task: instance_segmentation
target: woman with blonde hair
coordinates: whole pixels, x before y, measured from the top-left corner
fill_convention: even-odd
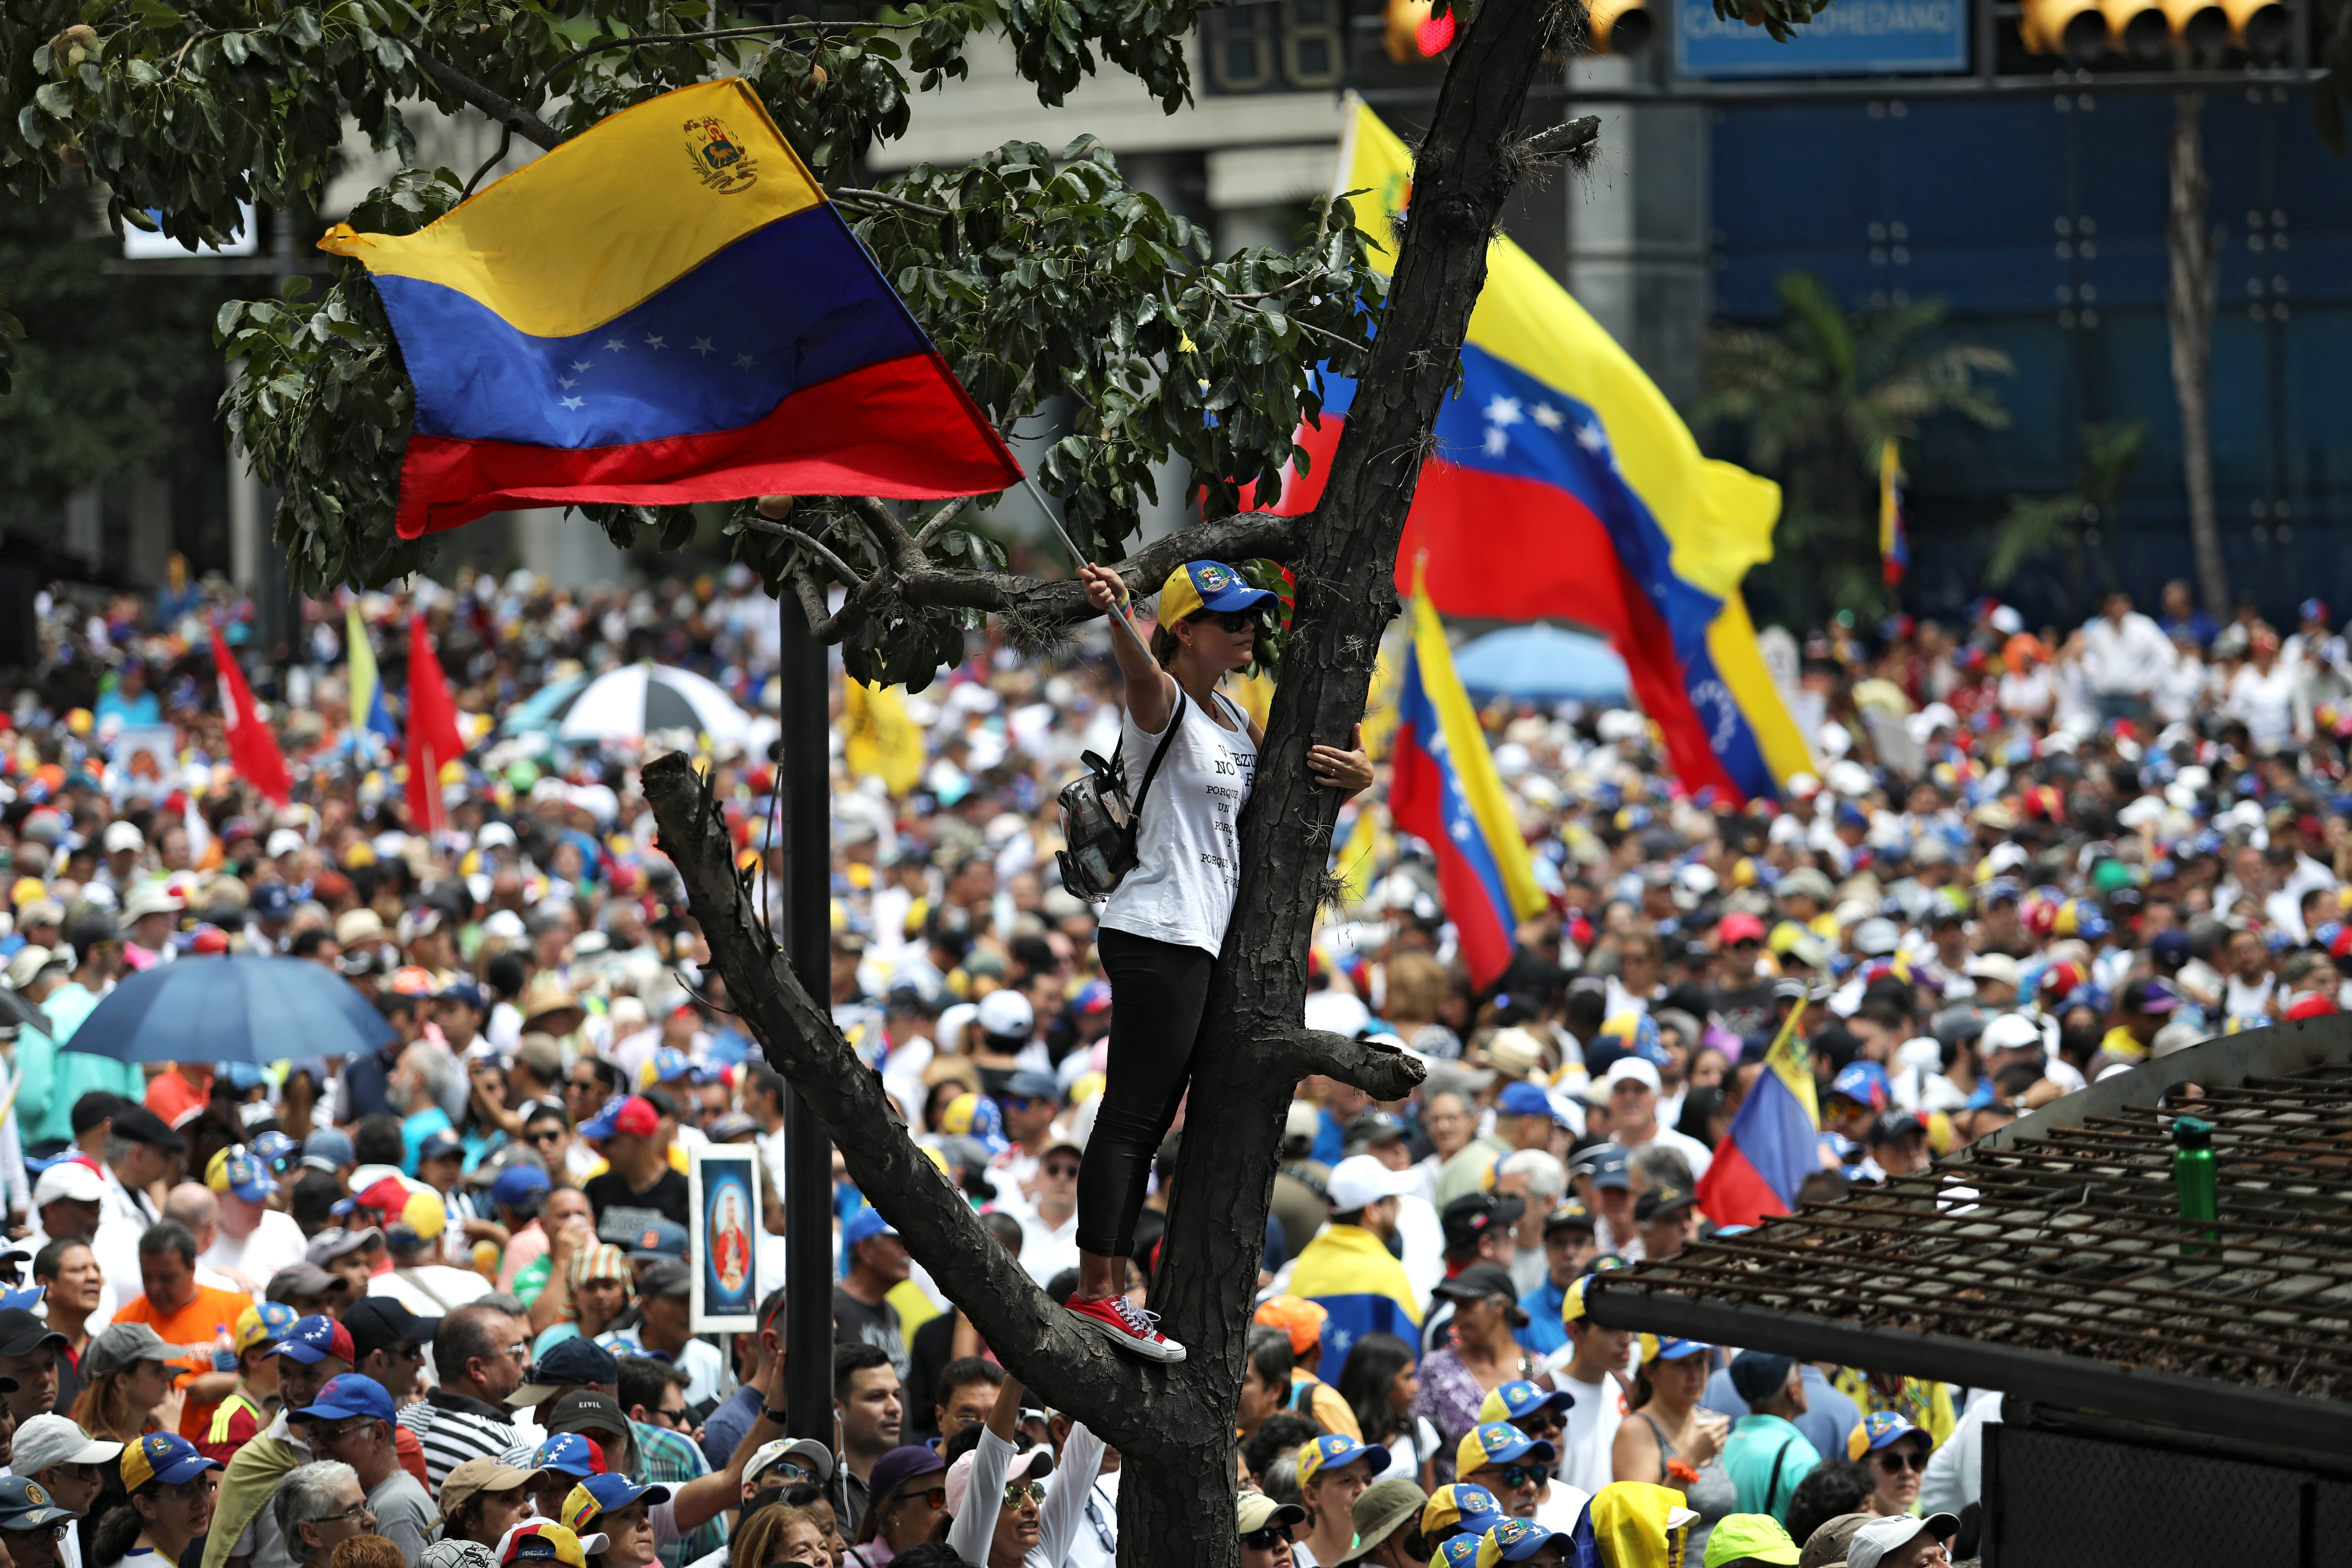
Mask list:
[[[774,1568],[788,1563],[803,1568],[829,1568],[832,1559],[825,1544],[824,1529],[810,1512],[788,1503],[777,1503],[757,1509],[742,1520],[729,1547],[730,1568]]]
[[[87,1384],[69,1413],[71,1419],[95,1439],[134,1445],[148,1433],[176,1429],[184,1396],[173,1387],[178,1370],[173,1363],[174,1352],[148,1324],[114,1323],[92,1339],[80,1362]]]

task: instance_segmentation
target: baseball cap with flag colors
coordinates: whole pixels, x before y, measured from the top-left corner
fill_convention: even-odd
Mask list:
[[[1479,1534],[1465,1533],[1452,1537],[1440,1544],[1431,1560],[1431,1568],[1475,1568],[1484,1539],[1483,1532]]]
[[[1456,1474],[1469,1474],[1486,1466],[1509,1464],[1530,1456],[1542,1465],[1554,1463],[1558,1452],[1550,1441],[1530,1438],[1508,1422],[1486,1422],[1475,1426],[1460,1440],[1456,1459]]]
[[[263,1202],[277,1191],[278,1184],[264,1163],[247,1147],[240,1145],[218,1151],[211,1158],[206,1168],[205,1184],[214,1192],[230,1194],[250,1202]]]
[[[1265,590],[1253,588],[1234,567],[1215,561],[1191,561],[1171,572],[1160,593],[1156,618],[1160,625],[1171,625],[1202,611],[1224,613],[1248,609],[1274,596]]]
[[[583,1138],[600,1141],[620,1134],[649,1138],[658,1131],[659,1115],[650,1101],[640,1096],[632,1095],[609,1101],[597,1114],[579,1126],[579,1133]]]
[[[1869,1452],[1883,1448],[1914,1433],[1927,1436],[1919,1427],[1896,1411],[1879,1411],[1872,1414],[1856,1426],[1849,1435],[1847,1446],[1849,1458],[1859,1461]]]
[[[601,1532],[583,1539],[568,1527],[551,1521],[533,1517],[512,1526],[499,1541],[496,1561],[502,1566],[520,1563],[544,1563],[561,1564],[565,1568],[586,1568],[590,1552],[601,1552],[609,1542]]]
[[[290,1357],[305,1364],[314,1364],[331,1357],[354,1365],[358,1358],[350,1333],[338,1320],[316,1314],[300,1318],[285,1331],[275,1347],[278,1354]]]
[[[118,1462],[125,1493],[134,1493],[152,1480],[174,1486],[190,1480],[208,1469],[221,1469],[221,1464],[202,1455],[189,1440],[174,1434],[152,1433],[124,1447]]]
[[[1487,1531],[1481,1541],[1475,1562],[1476,1568],[1496,1568],[1496,1563],[1526,1562],[1558,1536],[1556,1532],[1530,1520],[1511,1517]]]
[[[235,1345],[238,1352],[278,1340],[295,1326],[299,1317],[290,1306],[276,1302],[261,1302],[245,1310],[237,1319],[234,1331]]]
[[[386,1176],[334,1205],[331,1212],[344,1215],[362,1208],[382,1214],[386,1227],[405,1225],[421,1239],[430,1240],[443,1233],[446,1225],[446,1208],[436,1194],[415,1187],[398,1176]]]
[[[1486,1489],[1473,1483],[1456,1482],[1441,1486],[1431,1495],[1422,1512],[1420,1530],[1425,1537],[1434,1537],[1442,1529],[1457,1528],[1469,1533],[1473,1541],[1507,1517],[1494,1495]]]
[[[604,1513],[615,1511],[642,1500],[649,1506],[667,1500],[671,1494],[667,1487],[635,1481],[627,1476],[607,1471],[589,1476],[579,1482],[566,1497],[559,1511],[559,1521],[577,1532]]]
[[[1546,1390],[1532,1381],[1508,1380],[1489,1393],[1476,1413],[1480,1423],[1504,1422],[1516,1423],[1529,1413],[1549,1410],[1564,1414],[1577,1404],[1574,1395],[1566,1390]]]
[[[1336,1469],[1360,1459],[1369,1461],[1369,1474],[1376,1476],[1385,1469],[1392,1456],[1387,1447],[1369,1447],[1343,1434],[1325,1434],[1300,1447],[1297,1456],[1298,1482],[1305,1488],[1324,1469]]]

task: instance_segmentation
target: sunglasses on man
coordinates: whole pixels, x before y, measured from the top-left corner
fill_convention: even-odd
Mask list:
[[[1907,1452],[1882,1452],[1876,1456],[1876,1463],[1881,1469],[1890,1475],[1898,1474],[1906,1468],[1916,1473],[1923,1473],[1928,1459],[1927,1454],[1915,1450]]]
[[[1290,1543],[1293,1539],[1293,1527],[1286,1523],[1276,1523],[1240,1535],[1240,1542],[1244,1548],[1260,1551],[1270,1551],[1278,1543]]]

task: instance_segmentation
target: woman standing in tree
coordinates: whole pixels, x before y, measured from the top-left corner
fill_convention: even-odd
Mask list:
[[[1123,1276],[1154,1154],[1185,1092],[1204,1014],[1211,975],[1239,889],[1238,820],[1250,795],[1263,734],[1217,686],[1224,676],[1252,664],[1264,617],[1275,598],[1223,563],[1196,560],[1172,570],[1160,590],[1150,658],[1130,636],[1113,638],[1128,700],[1121,728],[1121,762],[1132,793],[1140,795],[1136,864],[1108,900],[1097,945],[1113,995],[1106,1088],[1077,1184],[1080,1280],[1068,1308],[1123,1348],[1151,1360],[1180,1363],[1186,1353],[1123,1295]],[[1372,768],[1352,734],[1347,749],[1312,745],[1307,764],[1317,783],[1352,794],[1370,784]],[[1089,564],[1078,573],[1092,606],[1124,616],[1125,585],[1116,573]],[[1147,795],[1140,786],[1153,757],[1159,761]]]

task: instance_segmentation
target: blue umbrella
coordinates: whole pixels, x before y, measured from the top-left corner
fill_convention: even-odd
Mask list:
[[[1536,624],[1496,631],[1468,643],[1455,653],[1455,667],[1465,690],[1480,696],[1500,695],[1533,700],[1622,701],[1629,691],[1628,670],[1623,661],[1601,637]]]
[[[314,962],[278,956],[224,955],[184,958],[128,976],[93,1009],[62,1048],[131,1061],[271,1063],[286,1059],[361,1056],[396,1037],[388,1022],[339,974]]]

